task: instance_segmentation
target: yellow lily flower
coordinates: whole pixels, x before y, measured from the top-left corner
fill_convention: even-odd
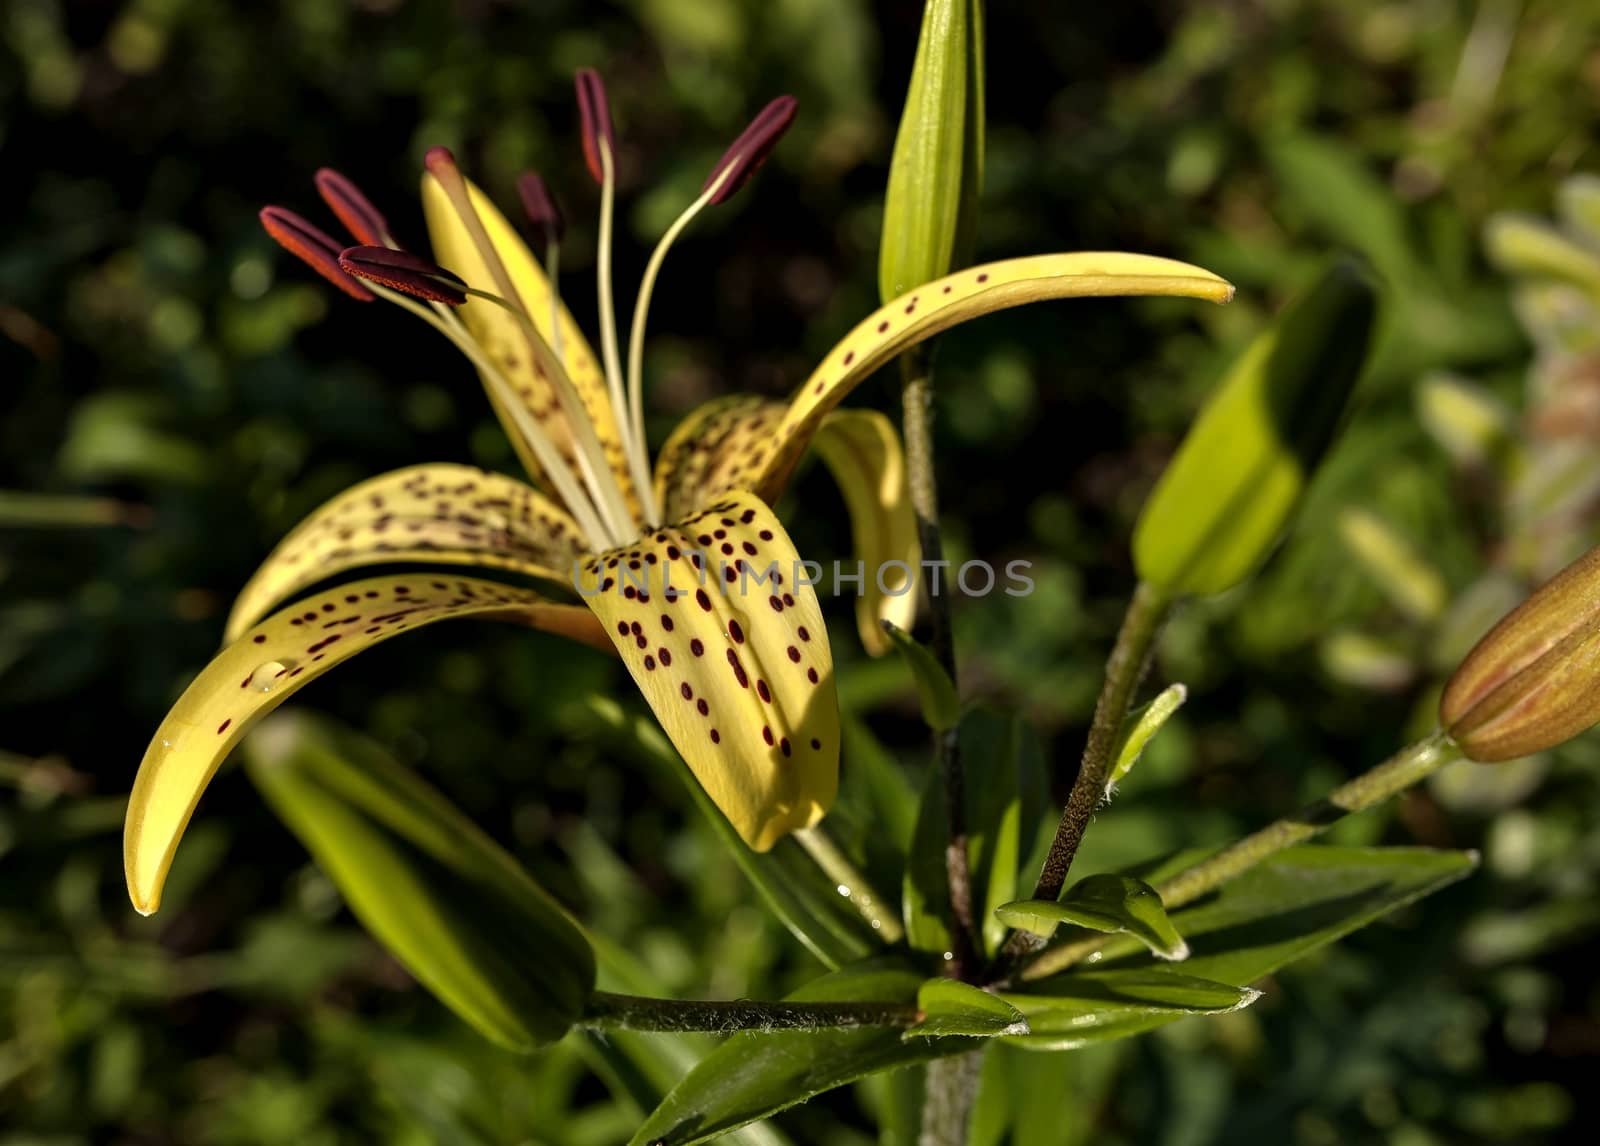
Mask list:
[[[586,160],[601,189],[599,285],[602,354],[597,358],[556,293],[560,220],[537,177],[523,177],[523,201],[546,243],[545,268],[485,194],[461,176],[447,152],[430,152],[421,192],[436,264],[398,250],[383,218],[349,181],[326,169],[316,178],[321,195],[362,246],[347,250],[292,212],[267,207],[261,221],[274,238],[357,300],[387,299],[423,318],[468,354],[532,482],[443,463],[410,467],[365,481],[316,510],[277,546],[240,594],[227,624],[225,647],[184,692],[157,731],[133,784],[123,850],[130,897],[138,911],[153,913],[180,836],[212,775],[249,726],[323,672],[394,635],[457,616],[499,619],[556,633],[619,656],[695,775],[752,849],[766,850],[786,833],[811,826],[829,809],[837,787],[839,728],[830,649],[818,600],[793,545],[770,507],[812,445],[842,486],[866,576],[857,610],[862,639],[875,654],[887,648],[879,620],[910,625],[916,583],[881,586],[875,570],[920,560],[897,432],[880,413],[834,408],[852,389],[904,350],[950,327],[999,309],[1052,298],[1163,294],[1227,301],[1233,289],[1214,274],[1170,259],[1096,252],[1030,256],[975,267],[914,289],[857,324],[785,403],[731,396],[691,412],[649,465],[642,420],[642,348],[649,301],[667,249],[698,212],[729,197],[760,165],[795,111],[791,98],[771,103],[717,164],[700,196],[668,230],[648,264],[633,314],[625,373],[618,347],[609,269],[614,178],[612,128],[597,75],[579,73]],[[360,579],[278,606],[345,571],[395,562],[468,566],[564,584],[582,603],[498,581],[425,572]]]

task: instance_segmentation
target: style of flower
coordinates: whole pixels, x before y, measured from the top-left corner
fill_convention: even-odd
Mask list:
[[[914,289],[856,325],[784,404],[746,395],[715,400],[687,415],[650,466],[643,424],[643,344],[650,301],[667,251],[698,212],[729,199],[761,165],[795,114],[791,97],[769,103],[711,171],[701,194],[666,231],[644,270],[623,367],[610,275],[616,136],[599,76],[586,69],[576,81],[586,163],[600,187],[598,282],[601,352],[598,359],[562,304],[556,287],[562,220],[540,178],[526,174],[518,184],[524,208],[545,250],[545,266],[443,148],[428,152],[421,194],[435,262],[399,249],[383,217],[349,180],[325,168],[315,179],[322,197],[359,244],[349,249],[286,209],[265,208],[261,222],[276,240],[356,300],[388,300],[429,323],[469,357],[532,483],[451,463],[411,467],[367,480],[315,511],[278,545],[240,594],[227,625],[227,644],[174,704],[144,757],[127,810],[124,857],[130,896],[139,911],[154,912],[176,846],[207,783],[250,724],[337,663],[403,632],[455,617],[499,619],[555,633],[620,656],[686,763],[746,842],[759,851],[822,817],[836,793],[840,740],[831,654],[819,602],[790,539],[770,507],[813,445],[842,487],[865,568],[857,622],[870,652],[887,648],[879,620],[910,624],[915,582],[878,581],[876,570],[919,562],[898,434],[878,412],[834,409],[855,386],[907,348],[962,322],[1002,308],[1058,297],[1163,294],[1226,301],[1232,287],[1208,272],[1173,260],[1113,252],[1030,256],[975,267]],[[423,572],[360,579],[278,606],[333,576],[374,565],[399,562],[492,570],[575,588],[579,602],[496,580]]]

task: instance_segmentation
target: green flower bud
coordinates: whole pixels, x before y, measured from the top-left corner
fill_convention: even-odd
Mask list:
[[[983,0],[927,0],[910,84],[897,136],[888,181],[880,256],[880,292],[884,303],[966,264],[970,257],[982,180],[984,138]]]
[[[360,920],[424,986],[484,1036],[511,1050],[528,1050],[559,1039],[579,1017],[595,983],[594,955],[584,935],[561,907],[517,863],[429,785],[385,756],[374,744],[324,721],[287,711],[266,719],[245,743],[250,775],[280,818],[299,837]]]
[[[1439,710],[1441,724],[1469,758],[1482,762],[1510,760],[1558,745],[1600,722],[1600,550],[1598,546],[1568,566],[1502,619],[1469,653],[1445,687]]]
[[[1347,259],[1338,261],[1249,347],[1224,379],[1147,501],[1135,530],[1132,555],[1142,580],[1171,595],[1218,593],[1240,582],[1264,561],[1298,505],[1308,481],[1334,437],[1365,364],[1377,310],[1376,285],[1362,266]]]

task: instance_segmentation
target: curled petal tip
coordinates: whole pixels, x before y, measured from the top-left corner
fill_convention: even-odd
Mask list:
[[[537,173],[527,172],[518,178],[517,187],[525,212],[531,224],[542,231],[546,242],[559,242],[564,233],[564,217],[544,181]]]
[[[334,169],[324,167],[315,172],[315,183],[322,198],[355,239],[364,244],[384,245],[388,230],[385,218],[353,182]]]
[[[604,84],[598,72],[591,68],[582,68],[575,75],[575,84],[580,120],[583,150],[587,167],[597,183],[604,183],[604,171],[601,159],[600,145],[603,140],[607,150],[615,153],[614,133]]]
[[[294,212],[281,207],[269,206],[262,209],[258,216],[264,229],[280,245],[351,297],[359,301],[372,301],[376,296],[342,269],[339,262],[340,245],[324,232]]]
[[[338,258],[339,266],[352,275],[379,283],[411,296],[458,306],[466,302],[465,282],[451,272],[418,255],[381,246],[356,246],[343,251]]]
[[[792,122],[797,111],[797,102],[793,96],[785,95],[773,100],[758,114],[730,146],[708,176],[702,190],[717,189],[709,202],[716,204],[724,202],[740,189],[764,163],[779,140]]]

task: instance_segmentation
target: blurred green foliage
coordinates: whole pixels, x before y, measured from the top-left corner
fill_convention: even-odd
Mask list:
[[[884,176],[922,14],[915,0],[293,1],[249,6],[168,0],[11,0],[0,6],[0,379],[0,783],[0,1142],[618,1142],[709,1041],[573,1038],[526,1060],[493,1049],[448,1015],[356,926],[327,881],[237,775],[208,794],[155,919],[133,917],[118,874],[122,800],[151,729],[216,643],[230,596],[298,516],[358,478],[423,460],[513,463],[473,380],[449,349],[378,309],[352,306],[275,253],[253,216],[264,202],[311,208],[310,172],[331,163],[361,181],[407,241],[421,240],[414,185],[425,146],[450,145],[504,202],[524,166],[543,170],[574,221],[563,257],[574,307],[591,330],[592,191],[581,171],[569,77],[582,64],[606,72],[621,133],[622,284],[746,117],[779,90],[799,96],[802,116],[751,193],[705,221],[668,268],[647,360],[658,432],[697,400],[730,390],[781,394],[872,302]],[[1468,378],[1533,457],[1593,451],[1593,344],[1559,361],[1479,242],[1496,211],[1551,212],[1564,177],[1600,168],[1600,8],[1583,0],[1179,0],[1085,6],[1038,2],[989,6],[988,158],[977,254],[1117,247],[1199,260],[1241,287],[1229,308],[1106,301],[1000,315],[943,340],[939,426],[952,557],[1033,561],[1034,594],[957,602],[964,682],[975,698],[1024,709],[1063,794],[1131,577],[1128,541],[1134,515],[1220,371],[1335,244],[1359,249],[1389,283],[1395,300],[1379,363],[1288,544],[1250,584],[1184,611],[1166,635],[1158,670],[1190,693],[1090,833],[1076,872],[1097,872],[1254,828],[1388,752],[1433,701],[1432,627],[1349,547],[1349,512],[1380,522],[1483,619],[1594,538],[1594,486],[1553,476],[1563,509],[1533,558],[1514,549],[1502,482],[1431,435],[1417,405],[1429,381]],[[1555,1143],[1579,1132],[1599,1044],[1600,745],[1591,737],[1541,758],[1485,770],[1461,764],[1395,807],[1341,826],[1336,838],[1482,847],[1481,874],[1275,978],[1253,1009],[1086,1052],[992,1055],[984,1085],[1020,1094],[1013,1127],[983,1123],[984,1143],[1093,1110],[1095,1143]],[[630,990],[775,998],[820,971],[771,919],[670,769],[591,701],[619,683],[612,666],[523,631],[444,627],[354,663],[305,699],[363,728],[427,776],[616,949]],[[850,735],[835,833],[874,863],[876,834],[907,836],[925,765],[914,687],[894,662],[861,662],[845,607],[832,618]],[[920,1085],[908,1075],[834,1092],[775,1120],[796,1142],[870,1143]],[[821,512],[795,533],[805,553],[847,555],[844,515]],[[831,506],[825,481],[807,479],[795,495]],[[890,406],[882,382],[859,399]]]

